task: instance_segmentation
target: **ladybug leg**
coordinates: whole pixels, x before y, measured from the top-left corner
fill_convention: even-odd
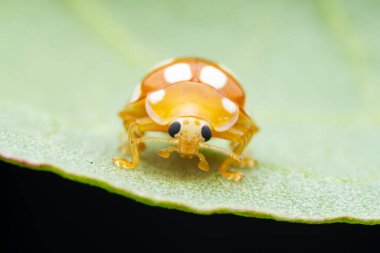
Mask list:
[[[237,163],[240,163],[245,159],[235,153],[223,148],[216,146],[211,145],[204,143],[199,143],[200,147],[203,148],[210,149],[224,153],[233,161]],[[207,162],[202,154],[198,152],[197,154],[198,158],[199,156],[200,162],[198,165],[199,168],[206,171],[209,170],[209,166],[208,166]]]
[[[235,150],[238,150],[240,145],[244,145],[240,154],[244,151],[245,146],[247,146],[252,138],[254,134],[257,130],[255,132],[253,129],[247,128],[239,128],[238,140],[236,141],[231,141],[230,145],[236,154],[238,152]],[[235,160],[234,165],[236,165],[242,168],[249,168],[254,166],[257,162],[254,158],[247,157],[243,157],[242,160],[237,162]]]
[[[231,146],[235,155],[241,155],[245,148],[252,138],[254,134],[259,130],[251,119],[247,124],[238,124],[225,132],[220,137],[231,141]],[[240,167],[251,167],[257,162],[252,158],[243,158],[239,161],[228,156],[222,164],[219,169],[220,173],[228,179],[232,180],[237,181],[243,178],[245,176],[241,172],[235,171],[229,171],[230,167],[235,164]]]
[[[242,179],[244,176],[244,174],[240,172],[236,171],[230,171],[229,169],[231,165],[236,164],[239,166],[244,167],[242,166],[247,165],[248,162],[247,162],[249,158],[245,158],[238,162],[235,161],[230,158],[226,158],[222,164],[219,169],[220,173],[225,177],[230,180],[238,181]],[[237,143],[232,145],[234,145],[233,152],[238,155],[240,155],[244,149],[248,142],[243,139],[239,142],[235,142]]]
[[[145,141],[143,140],[156,139],[161,139],[157,138],[144,137],[138,138],[146,131],[160,131],[159,126],[153,122],[150,118],[140,118],[142,119],[137,119],[131,123],[129,123],[128,130],[128,139],[129,149],[132,157],[132,161],[129,161],[123,158],[114,158],[113,163],[117,166],[121,168],[132,169],[137,167],[139,163],[140,159],[139,154],[139,145]]]
[[[123,137],[122,135],[123,143],[123,144],[119,146],[119,152],[123,154],[124,155],[130,155],[131,153],[128,137],[128,134],[126,133],[124,133]],[[145,151],[146,147],[145,143],[142,142],[138,144],[138,148],[139,152]],[[136,137],[139,138],[143,137],[145,133],[137,131],[136,133]]]
[[[195,154],[199,159],[200,161],[198,165],[198,168],[204,171],[208,171],[209,170],[209,166],[203,154],[199,152]],[[178,149],[176,146],[173,146],[166,148],[160,151],[159,154],[161,157],[165,158],[169,158],[171,153],[175,151],[178,151]],[[172,139],[174,140],[171,140],[172,143],[176,143],[176,140]]]
[[[209,166],[208,163],[205,158],[203,154],[199,152],[196,154],[200,161],[198,164],[198,168],[204,171],[208,171],[209,170]]]
[[[123,144],[119,147],[119,151],[123,154],[126,155],[130,155],[131,153],[129,141],[129,135],[128,133],[130,125],[135,123],[137,119],[142,119],[147,117],[145,110],[144,102],[143,101],[135,103],[131,104],[130,104],[123,109],[119,114],[119,117],[123,120],[123,124],[125,129],[127,133],[126,133],[122,136]],[[143,136],[144,132],[137,130],[136,129],[135,134],[136,138],[139,138]],[[145,144],[141,142],[138,146],[138,150],[142,152],[145,148]]]
[[[209,165],[205,157],[202,153],[198,151],[195,155],[199,158],[198,168],[204,171],[208,171],[209,169]],[[165,158],[169,158],[171,153],[175,151],[178,151],[178,147],[176,146],[171,146],[160,151],[159,154],[161,157]],[[226,150],[220,148],[205,144],[201,144],[201,147],[206,148],[222,151],[228,154],[231,153]],[[174,145],[177,141],[174,139],[169,141],[172,142]]]
[[[173,152],[178,150],[178,148],[174,146],[172,146],[167,148],[166,148],[160,151],[159,152],[159,156],[160,156],[164,158],[169,158],[172,151]]]
[[[129,161],[123,158],[117,157],[119,158],[113,158],[113,163],[117,166],[121,168],[132,169],[137,167],[139,163],[139,154],[138,145],[135,141],[136,137],[136,133],[135,133],[138,128],[138,124],[135,122],[131,124],[130,125],[128,129],[128,139],[129,147],[128,152],[130,152],[132,156],[132,161]]]

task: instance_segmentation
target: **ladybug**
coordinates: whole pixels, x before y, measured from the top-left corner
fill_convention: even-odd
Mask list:
[[[233,75],[216,63],[201,58],[177,58],[160,65],[148,74],[136,88],[131,100],[119,114],[128,133],[128,140],[121,148],[122,153],[132,155],[131,161],[119,157],[113,159],[113,163],[120,168],[132,169],[137,167],[140,159],[139,154],[145,147],[145,142],[152,141],[164,142],[170,145],[159,152],[160,157],[168,158],[173,151],[178,152],[183,158],[191,158],[198,157],[199,161],[198,167],[204,171],[209,171],[209,166],[201,150],[210,149],[225,153],[227,156],[219,168],[220,173],[228,179],[237,181],[243,178],[243,174],[237,171],[230,171],[228,167],[235,165],[242,167],[252,167],[255,163],[254,159],[241,157],[242,152],[258,129],[254,122],[244,111],[245,95],[244,91]],[[232,151],[206,143],[213,137],[221,138],[231,142]],[[165,132],[169,134],[169,138],[148,137],[143,134],[150,131],[159,132]]]

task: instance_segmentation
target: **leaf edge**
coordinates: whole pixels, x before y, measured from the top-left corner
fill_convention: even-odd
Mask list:
[[[31,163],[23,159],[7,156],[0,153],[0,161],[14,165],[23,168],[53,173],[66,179],[96,187],[101,188],[111,193],[117,194],[149,206],[159,207],[202,215],[227,214],[231,214],[251,218],[269,219],[284,222],[314,224],[346,223],[350,224],[373,225],[380,225],[380,219],[363,219],[346,216],[341,216],[332,218],[320,219],[303,219],[291,218],[271,213],[259,212],[252,210],[243,210],[224,208],[219,208],[204,210],[195,208],[185,204],[186,203],[176,203],[169,201],[154,200],[114,186],[97,179],[71,173],[67,173],[64,169],[47,163]]]

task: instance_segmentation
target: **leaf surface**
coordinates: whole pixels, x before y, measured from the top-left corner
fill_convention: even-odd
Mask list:
[[[3,160],[33,168],[52,171],[70,179],[98,186],[148,204],[207,214],[214,213],[232,213],[249,216],[301,222],[318,223],[338,221],[371,224],[380,223],[380,88],[380,56],[379,3],[374,1],[242,1],[169,1],[3,1],[0,4],[0,156]],[[260,164],[253,169],[242,169],[247,177],[238,183],[225,180],[216,171],[223,157],[215,153],[205,153],[214,170],[205,173],[196,168],[197,161],[182,159],[175,155],[169,159],[160,158],[157,153],[161,146],[150,145],[142,155],[141,165],[135,170],[121,170],[112,165],[111,159],[119,154],[117,150],[123,130],[117,114],[130,97],[134,86],[155,63],[171,57],[188,55],[209,58],[225,64],[237,74],[247,92],[247,109],[261,128],[244,154],[256,157]]]

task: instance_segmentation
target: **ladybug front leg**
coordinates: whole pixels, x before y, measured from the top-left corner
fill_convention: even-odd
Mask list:
[[[123,142],[123,143],[119,148],[120,153],[124,154],[125,155],[130,155],[131,153],[130,145],[129,140],[130,140],[129,135],[130,131],[129,130],[131,125],[136,123],[138,121],[143,121],[141,120],[149,117],[146,113],[144,100],[143,100],[128,104],[119,114],[119,117],[122,119],[124,127],[127,133],[122,136]],[[134,134],[136,138],[141,138],[144,134],[144,132],[136,130]],[[145,148],[145,144],[143,143],[139,143],[138,145],[138,149],[141,153]],[[151,123],[148,124],[152,125]]]
[[[209,166],[208,163],[205,158],[203,154],[199,152],[196,154],[199,159],[200,160],[198,164],[198,168],[204,171],[208,171],[209,170]]]
[[[203,154],[199,152],[198,151],[195,155],[199,158],[198,168],[204,171],[208,171],[209,170],[209,166]],[[164,158],[169,158],[171,153],[177,151],[178,151],[178,147],[174,146],[172,146],[164,149],[159,152],[159,155]]]
[[[149,131],[161,131],[160,127],[149,118],[147,117],[145,118],[137,119],[130,123],[128,127],[128,139],[129,149],[132,157],[132,161],[129,161],[123,158],[118,157],[113,159],[113,163],[117,166],[121,168],[132,169],[137,167],[139,163],[140,159],[139,154],[139,146],[142,142],[140,137],[144,132]]]
[[[171,153],[179,150],[178,149],[178,148],[174,146],[172,146],[161,150],[160,152],[159,150],[159,156],[163,157],[164,158],[169,158]]]
[[[119,150],[121,154],[126,155],[130,155],[131,153],[130,145],[129,142],[128,133],[124,133],[124,134],[122,137],[123,143],[119,146]],[[140,143],[139,142],[138,147],[139,152],[145,151],[146,147],[145,143]],[[144,133],[139,131],[136,131],[136,135],[135,133],[136,138],[140,138],[144,136]],[[129,128],[130,127],[126,127],[127,132]]]

